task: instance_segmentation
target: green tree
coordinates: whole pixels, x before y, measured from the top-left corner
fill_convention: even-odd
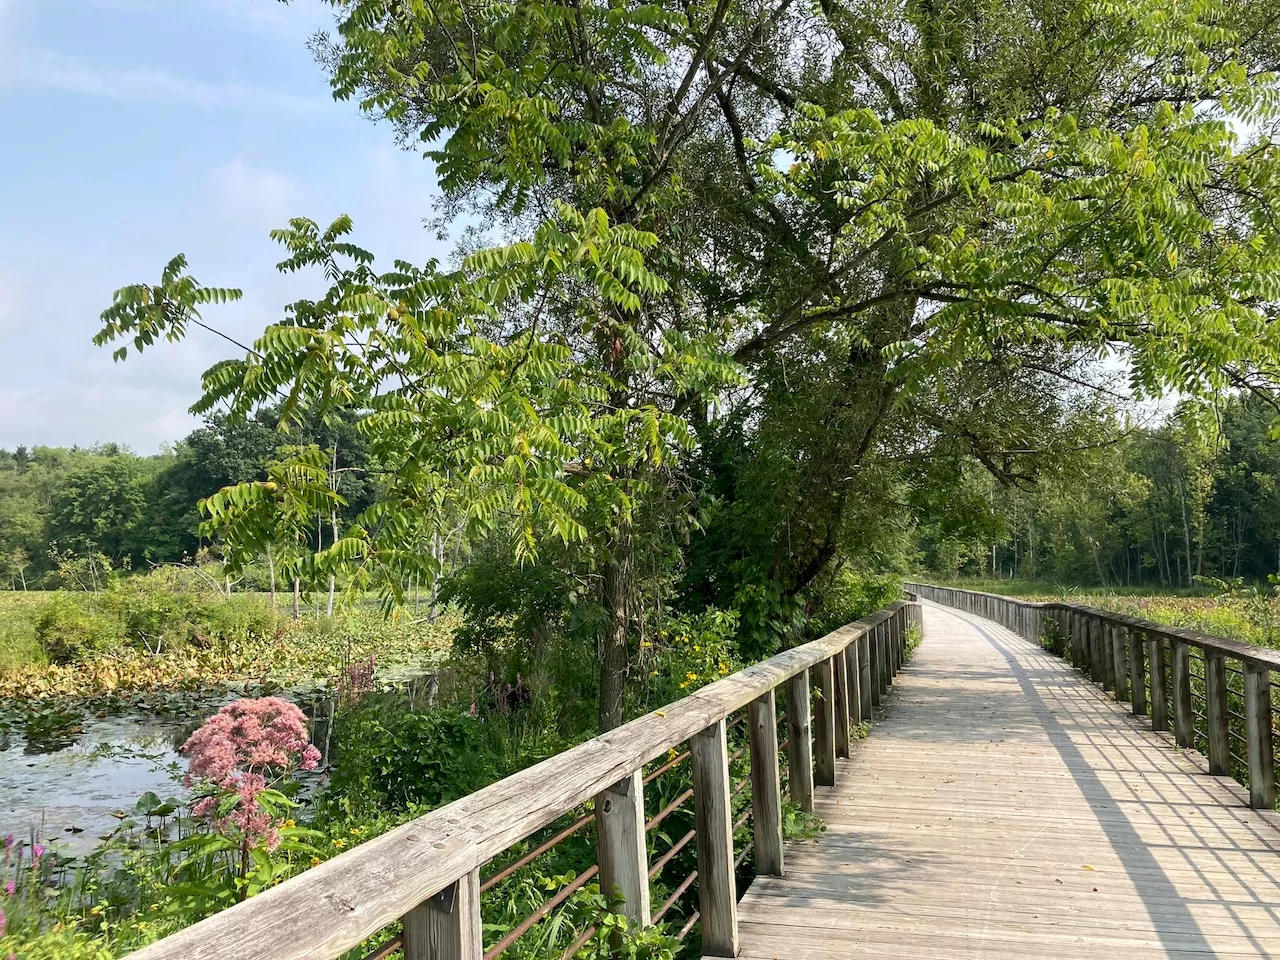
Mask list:
[[[407,569],[435,575],[439,562],[412,549],[449,514],[465,516],[472,538],[510,524],[516,553],[532,557],[545,536],[580,543],[600,610],[601,726],[621,721],[629,639],[642,607],[640,569],[678,559],[694,500],[710,501],[683,467],[721,429],[741,432],[787,482],[733,487],[769,499],[763,509],[786,539],[735,547],[776,596],[795,598],[842,554],[850,517],[867,508],[884,464],[902,459],[889,431],[929,446],[962,443],[990,469],[1018,474],[1028,424],[1009,421],[982,432],[928,413],[936,398],[956,412],[975,411],[993,388],[1056,380],[1078,354],[1117,350],[1130,360],[1135,391],[1211,392],[1242,383],[1271,388],[1280,351],[1273,315],[1280,293],[1274,207],[1280,188],[1280,157],[1268,138],[1276,113],[1274,2],[1234,5],[1198,0],[1172,8],[1140,0],[1068,7],[1037,2],[900,4],[711,2],[673,9],[645,3],[455,4],[405,0],[334,0],[338,32],[315,43],[337,95],[392,123],[404,141],[426,143],[453,215],[474,214],[508,243],[475,251],[455,270],[401,263],[379,275],[342,218],[325,230],[304,219],[275,234],[290,253],[281,268],[322,267],[331,286],[320,299],[295,302],[246,355],[209,370],[201,412],[225,402],[239,417],[279,400],[287,422],[351,410],[387,480],[366,512],[316,558],[397,595]],[[202,323],[198,309],[235,293],[196,285],[176,258],[157,284],[125,287],[105,314],[99,343],[129,338],[138,350]],[[245,508],[245,490],[215,502],[215,515]],[[1234,131],[1243,118],[1259,133],[1247,143]]]

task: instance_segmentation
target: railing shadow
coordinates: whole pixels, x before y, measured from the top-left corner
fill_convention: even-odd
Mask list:
[[[1145,908],[1161,943],[1171,951],[1203,951],[1212,956],[1214,950],[1190,908],[1192,903],[1218,903],[1238,922],[1240,936],[1265,955],[1277,945],[1263,943],[1249,931],[1249,923],[1237,914],[1236,906],[1264,907],[1271,916],[1280,920],[1280,905],[1273,894],[1262,895],[1222,854],[1229,852],[1243,856],[1264,878],[1276,871],[1276,836],[1267,837],[1250,824],[1249,831],[1258,846],[1242,846],[1236,838],[1219,830],[1196,851],[1211,858],[1217,869],[1230,878],[1238,891],[1229,896],[1187,898],[1153,850],[1180,850],[1182,846],[1170,832],[1170,818],[1197,837],[1208,825],[1201,819],[1192,819],[1187,812],[1210,803],[1221,807],[1221,799],[1210,792],[1207,782],[1203,788],[1190,787],[1184,771],[1172,776],[1168,746],[1140,737],[1116,710],[1113,721],[1086,730],[1086,716],[1097,710],[1072,712],[1075,735],[1059,718],[1065,706],[1045,699],[1050,690],[1058,690],[1058,696],[1099,696],[1081,679],[1068,674],[1066,681],[1045,686],[1051,672],[1060,681],[1063,669],[1028,670],[1023,658],[1037,655],[1033,646],[1017,638],[1006,642],[995,634],[1004,629],[980,618],[947,610],[948,614],[969,623],[1006,662],[1031,711],[1081,794],[1090,800],[1109,801],[1107,818],[1094,815]],[[1123,811],[1137,804],[1162,828],[1169,844],[1152,844]],[[1193,872],[1205,887],[1218,895],[1219,882],[1205,870],[1199,860],[1184,854],[1181,865]],[[1141,798],[1132,788],[1122,793],[1127,776],[1138,776],[1161,797],[1157,802]],[[1128,730],[1123,761],[1119,751],[1105,749],[1105,739],[1119,730]],[[1145,762],[1139,767],[1128,760],[1136,746]],[[1076,738],[1082,736],[1088,743],[1089,757]],[[1014,643],[1028,647],[1026,651],[1014,652]],[[1242,814],[1238,825],[1248,822]]]

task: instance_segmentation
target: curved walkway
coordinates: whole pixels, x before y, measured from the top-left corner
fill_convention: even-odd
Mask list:
[[[1248,809],[1244,789],[1226,778],[1209,777],[1200,755],[1177,750],[1168,735],[1154,733],[1062,661],[990,621],[925,603],[925,640],[894,684],[885,719],[839,763],[836,789],[819,788],[815,809],[828,826],[820,840],[786,845],[786,878],[757,877],[739,904],[743,960],[840,960],[856,957],[932,960],[1031,958],[1035,960],[1280,957],[1280,816]]]

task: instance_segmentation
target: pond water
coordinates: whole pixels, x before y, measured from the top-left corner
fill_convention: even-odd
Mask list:
[[[132,809],[139,796],[150,791],[165,799],[186,797],[181,780],[187,762],[178,750],[195,728],[217,709],[245,693],[225,690],[201,695],[179,695],[169,699],[136,698],[133,704],[86,708],[68,704],[16,723],[0,724],[0,836],[11,833],[20,839],[33,837],[67,855],[78,856],[89,851],[119,823],[115,813]],[[339,746],[332,736],[333,700],[323,688],[278,693],[300,705],[312,721],[312,738],[323,754],[318,772],[304,776],[311,790],[323,781],[325,769]],[[437,674],[418,665],[380,674],[378,686],[392,689],[405,699],[405,707],[429,705],[436,693]]]

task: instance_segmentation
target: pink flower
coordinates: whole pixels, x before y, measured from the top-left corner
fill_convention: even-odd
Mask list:
[[[4,889],[6,897],[10,898],[14,896],[16,892],[16,880],[11,879],[6,882]]]
[[[300,769],[309,771],[316,769],[321,758],[320,751],[313,745],[309,744],[303,751],[302,758],[299,765]]]
[[[46,852],[46,848],[41,843],[34,843],[32,850],[32,863],[33,867],[37,866],[40,860]]]
[[[276,697],[238,700],[222,708],[191,735],[181,749],[191,757],[185,783],[189,787],[202,783],[218,793],[200,798],[193,807],[193,816],[210,821],[216,832],[239,835],[253,845],[263,845],[274,851],[281,841],[279,826],[258,799],[268,785],[268,777],[282,776],[294,768],[314,770],[321,759],[318,749],[309,742],[305,716],[296,705]],[[217,815],[228,796],[235,800],[224,816]]]
[[[4,936],[7,923],[7,919],[4,911],[0,908],[0,937]]]

